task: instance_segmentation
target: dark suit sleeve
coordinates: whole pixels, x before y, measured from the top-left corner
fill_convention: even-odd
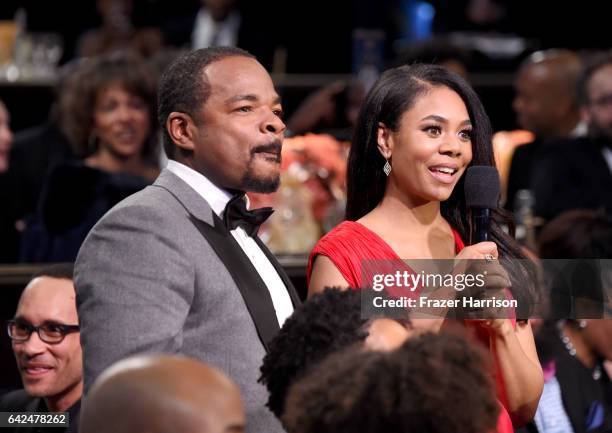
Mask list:
[[[568,210],[575,209],[596,207],[600,199],[598,195],[601,191],[590,187],[585,178],[589,176],[586,171],[591,170],[578,147],[581,143],[568,142],[550,149],[541,159],[533,176],[533,186],[535,197],[535,211],[537,215],[549,220]]]
[[[87,389],[102,371],[116,361],[135,354],[160,352],[175,353],[181,349],[183,326],[193,297],[194,275],[193,262],[180,247],[180,240],[170,235],[174,221],[162,215],[155,209],[140,205],[123,206],[110,212],[90,233],[79,253],[76,264],[75,283],[77,290],[77,304],[81,328],[81,341],[83,348],[85,385]]]
[[[533,179],[533,189],[535,198],[535,202],[534,206],[536,215],[546,219],[550,219],[562,211],[564,206],[564,201],[560,198],[572,194],[571,187],[568,183],[568,177],[570,174],[567,165],[559,155],[558,153],[549,153],[542,157],[538,169],[534,174]]]

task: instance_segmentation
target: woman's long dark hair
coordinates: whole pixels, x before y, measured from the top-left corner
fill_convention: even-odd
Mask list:
[[[489,119],[476,93],[464,79],[445,68],[435,65],[416,64],[402,66],[388,70],[379,79],[368,94],[360,112],[350,151],[347,173],[347,196],[346,219],[355,221],[371,211],[383,200],[387,178],[382,169],[385,162],[377,147],[378,124],[382,123],[392,131],[398,132],[402,115],[413,107],[418,99],[436,87],[446,87],[456,92],[465,103],[472,125],[472,162],[468,165],[495,166],[492,144],[492,131]],[[493,211],[494,220],[491,226],[491,240],[497,244],[500,258],[516,259],[511,274],[514,295],[519,301],[519,305],[531,305],[533,297],[532,289],[536,280],[535,272],[527,263],[527,258],[514,238],[514,224],[512,218],[499,207]],[[447,200],[441,203],[441,214],[463,239],[467,239],[470,229],[469,213],[465,202],[464,181],[462,176]],[[509,228],[510,236],[503,231],[502,224]]]

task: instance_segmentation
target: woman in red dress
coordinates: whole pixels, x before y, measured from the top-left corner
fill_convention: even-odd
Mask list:
[[[363,260],[380,259],[397,261],[401,259],[492,259],[503,258],[526,259],[518,244],[502,230],[498,223],[500,214],[494,210],[495,221],[491,228],[491,241],[465,247],[462,241],[469,232],[469,223],[464,194],[463,172],[471,165],[494,166],[490,122],[476,94],[463,79],[441,67],[430,65],[414,65],[395,68],[384,73],[369,93],[360,114],[349,158],[347,178],[348,191],[346,221],[321,239],[311,254],[308,271],[310,296],[330,285],[344,288],[368,286],[367,282],[362,281]],[[516,425],[522,425],[534,416],[543,385],[542,371],[537,356],[530,324],[526,321],[499,319],[478,321],[478,327],[484,330],[484,339],[495,359],[496,373],[503,408],[498,425],[498,432],[513,432],[509,414]],[[413,320],[413,326],[433,331],[439,330],[444,319]],[[520,298],[521,283],[510,273],[512,296]],[[522,269],[524,276],[529,274],[528,269]]]

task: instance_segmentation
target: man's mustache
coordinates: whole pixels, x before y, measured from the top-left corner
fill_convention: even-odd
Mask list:
[[[272,142],[254,147],[251,151],[252,156],[258,153],[270,153],[277,154],[277,159],[279,163],[281,159],[282,142],[279,140],[272,141]]]

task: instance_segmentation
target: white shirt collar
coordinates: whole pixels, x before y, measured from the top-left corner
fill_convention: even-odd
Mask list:
[[[603,155],[606,162],[609,168],[611,173],[612,173],[612,150],[608,147],[604,147],[602,150]]]
[[[584,121],[583,123],[582,121],[577,123],[574,129],[570,132],[569,136],[573,138],[582,137],[586,136],[588,132],[588,126]]]
[[[214,184],[206,177],[200,173],[183,164],[173,160],[169,160],[166,168],[184,181],[200,195],[209,205],[216,214],[221,217],[226,206],[232,197],[230,193]]]
[[[217,46],[236,46],[241,20],[241,14],[237,11],[231,12],[227,18],[220,22],[215,22],[207,8],[202,7],[197,14],[192,35],[192,49],[204,48],[210,46],[213,41],[215,33],[218,33],[217,42]]]

